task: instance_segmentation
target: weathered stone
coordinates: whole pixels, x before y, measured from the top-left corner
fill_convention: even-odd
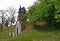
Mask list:
[[[12,37],[12,32],[9,32],[9,37]]]
[[[13,31],[12,36],[13,37],[15,37],[15,33]]]

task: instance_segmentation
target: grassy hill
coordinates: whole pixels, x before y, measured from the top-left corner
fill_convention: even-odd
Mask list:
[[[59,30],[54,29],[50,29],[44,28],[45,29],[41,28],[37,28],[36,26],[36,28],[30,25],[28,25],[26,29],[17,36],[13,37],[12,38],[8,36],[8,32],[12,29],[8,30],[4,30],[3,32],[0,32],[0,41],[60,41],[60,30],[58,29]]]

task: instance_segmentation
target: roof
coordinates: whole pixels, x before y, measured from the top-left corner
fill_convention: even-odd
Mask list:
[[[25,14],[26,10],[25,7],[20,8],[22,7],[20,6],[18,13],[21,14],[21,13]]]

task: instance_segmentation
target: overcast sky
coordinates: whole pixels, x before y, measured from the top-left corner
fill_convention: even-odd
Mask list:
[[[31,6],[35,1],[36,3],[36,0],[0,0],[0,9],[7,9],[9,7],[13,7],[17,9],[18,9],[21,4],[22,8],[23,6],[27,8],[27,7]]]
[[[24,6],[27,10],[28,7],[34,5],[32,4],[38,0],[0,0],[0,10],[3,9],[5,10],[9,8],[10,7],[16,8],[17,10],[17,12],[21,4],[22,8]],[[15,14],[16,16],[16,20],[17,18],[17,13]],[[0,17],[0,21],[1,23],[1,19]],[[1,15],[1,14],[0,13],[0,15]]]

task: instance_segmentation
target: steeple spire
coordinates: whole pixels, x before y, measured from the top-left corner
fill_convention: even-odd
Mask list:
[[[20,11],[21,9],[21,4],[20,6]]]
[[[22,12],[21,11],[21,5],[20,5],[18,13]]]

